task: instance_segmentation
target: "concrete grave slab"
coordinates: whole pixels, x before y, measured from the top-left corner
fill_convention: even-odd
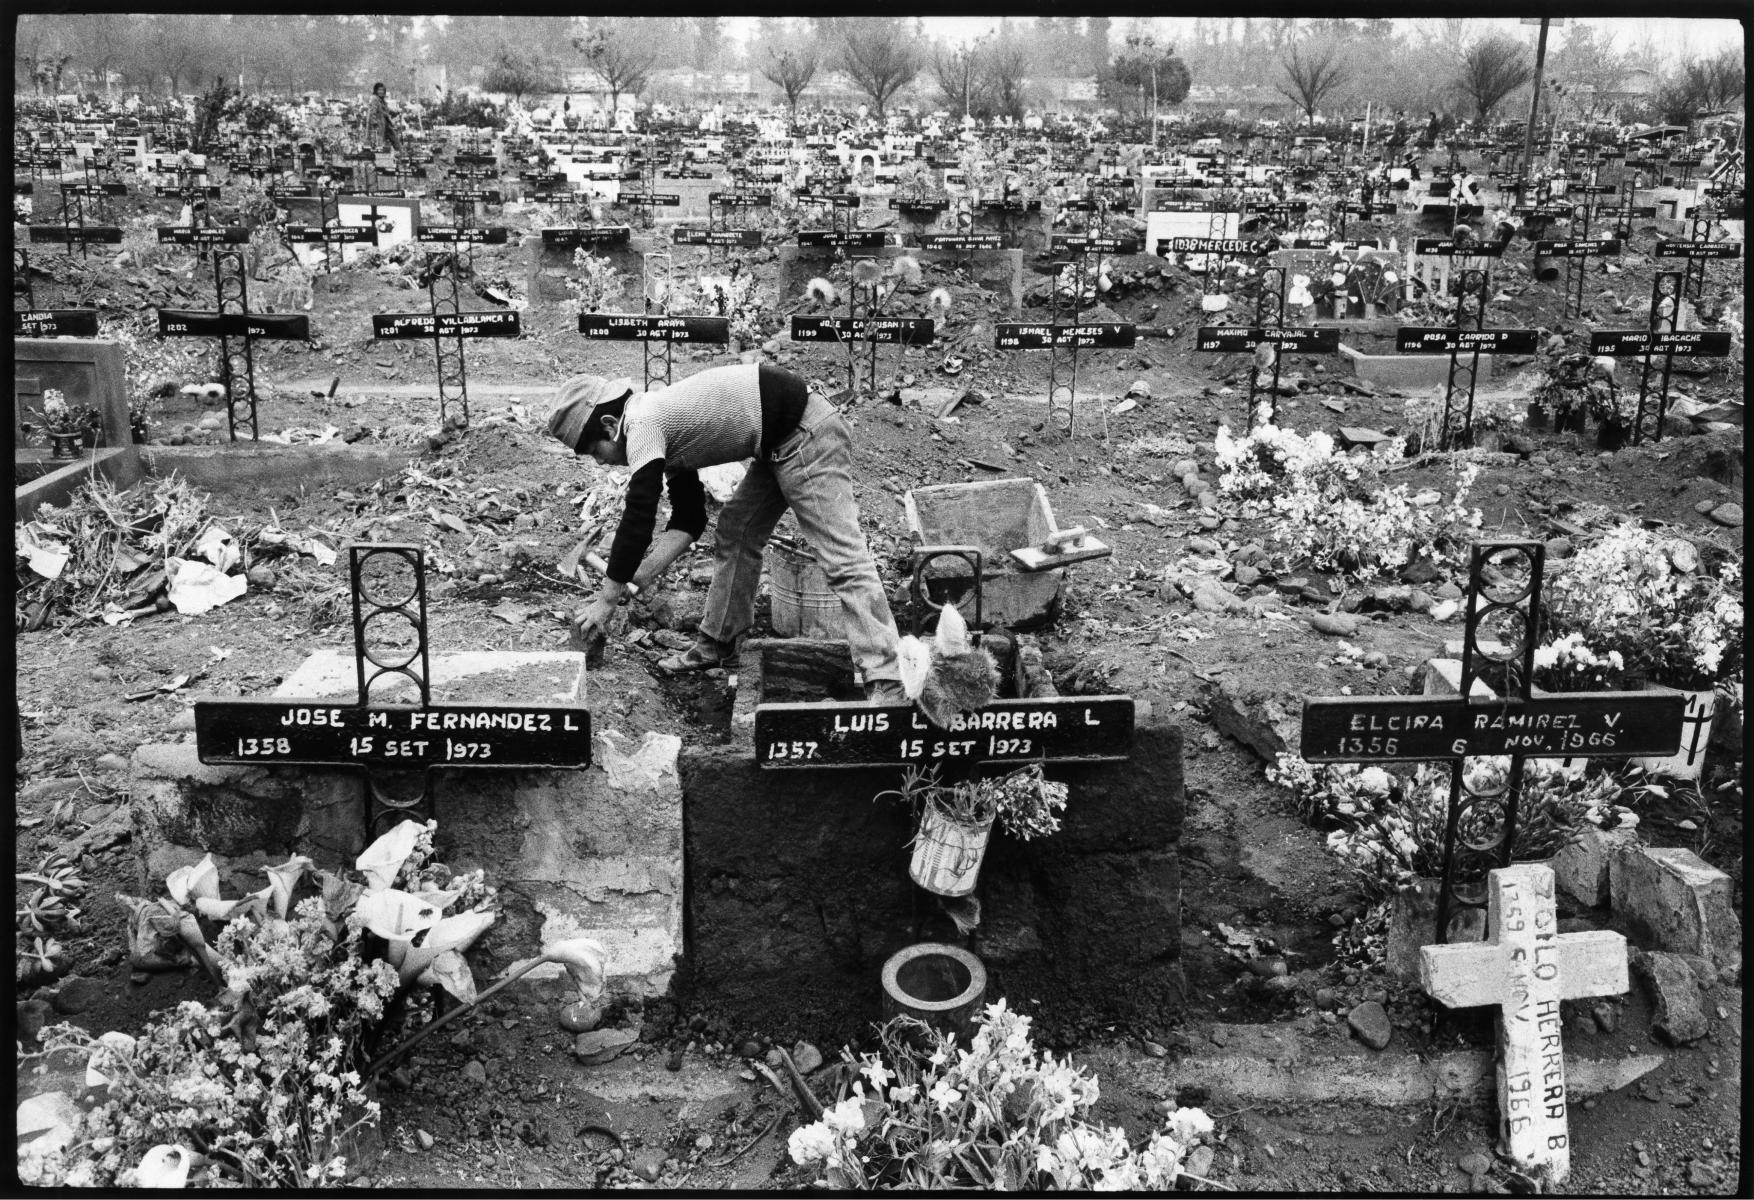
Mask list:
[[[1613,911],[1625,921],[1628,929],[1650,949],[1702,955],[1721,968],[1739,968],[1742,958],[1742,929],[1732,906],[1732,881],[1728,875],[1709,865],[1690,850],[1629,845],[1609,859],[1609,888]]]

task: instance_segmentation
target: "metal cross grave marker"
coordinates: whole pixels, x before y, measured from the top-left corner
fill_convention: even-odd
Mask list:
[[[304,765],[359,768],[365,772],[369,796],[367,839],[430,803],[430,780],[423,777],[417,792],[391,786],[384,773],[454,767],[495,768],[575,768],[591,764],[591,725],[588,709],[573,705],[432,702],[429,669],[424,551],[418,545],[356,544],[348,547],[358,696],[352,705],[325,699],[270,698],[196,702],[195,711],[197,754],[202,763],[257,766]],[[399,676],[418,687],[418,703],[372,704],[373,687],[387,676]]]
[[[1451,772],[1435,942],[1447,942],[1452,903],[1480,909],[1485,903],[1481,865],[1508,866],[1514,840],[1524,761],[1529,758],[1660,756],[1674,753],[1681,741],[1685,697],[1679,693],[1615,692],[1534,695],[1532,680],[1545,548],[1538,540],[1476,543],[1472,548],[1460,685],[1456,697],[1334,697],[1306,699],[1301,722],[1301,756],[1310,763],[1413,761],[1449,762]],[[1510,766],[1501,791],[1475,791],[1465,778],[1464,760],[1470,757],[1510,755]]]

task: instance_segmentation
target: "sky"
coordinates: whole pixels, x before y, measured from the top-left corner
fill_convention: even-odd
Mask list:
[[[1624,48],[1643,39],[1647,32],[1659,53],[1668,56],[1707,56],[1729,47],[1742,48],[1742,26],[1735,20],[1659,18],[1584,18],[1585,23],[1613,36],[1615,45]],[[996,23],[991,16],[979,17],[926,17],[927,34],[954,42],[971,40],[991,31]],[[1193,18],[1161,17],[1146,21],[1160,40],[1175,41],[1192,33]],[[1534,39],[1538,28],[1521,24],[1517,18],[1481,18],[1477,23],[1483,28],[1499,28]],[[753,31],[756,18],[732,16],[727,19],[729,35],[744,42]],[[1115,17],[1112,23],[1112,36],[1118,40],[1130,26],[1132,17]],[[1393,23],[1410,33],[1422,22],[1417,18],[1399,18]],[[1550,47],[1564,35],[1550,29]]]

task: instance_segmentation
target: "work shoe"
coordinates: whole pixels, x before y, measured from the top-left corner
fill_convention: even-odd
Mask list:
[[[701,634],[693,646],[681,654],[667,656],[656,663],[659,670],[671,675],[697,672],[723,666],[734,656],[734,644],[722,643]]]
[[[899,681],[895,679],[876,679],[868,682],[865,686],[866,701],[884,705],[906,705],[910,702]]]

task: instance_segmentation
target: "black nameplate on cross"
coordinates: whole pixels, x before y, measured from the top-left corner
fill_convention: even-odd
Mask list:
[[[232,336],[285,340],[309,340],[309,317],[298,314],[224,313],[208,310],[158,308],[158,335],[195,337]]]
[[[887,233],[882,230],[813,230],[797,232],[797,244],[801,247],[829,247],[863,249],[881,248],[887,244]]]
[[[1156,253],[1160,257],[1170,253],[1202,253],[1259,256],[1266,254],[1273,249],[1276,243],[1274,239],[1242,239],[1178,236],[1158,239]]]
[[[1447,354],[1453,352],[1497,353],[1519,355],[1536,353],[1538,331],[1530,329],[1471,329],[1448,327],[1401,327],[1396,330],[1396,349],[1398,353],[1414,353]]]
[[[89,198],[101,199],[112,196],[126,196],[128,186],[119,182],[76,184],[62,185],[63,193]]]
[[[249,228],[239,226],[159,226],[157,230],[158,241],[162,244],[186,245],[203,247],[245,244],[249,241]]]
[[[1653,333],[1641,330],[1592,331],[1590,354],[1595,355],[1618,356],[1633,356],[1648,353],[1691,357],[1700,356],[1715,357],[1726,356],[1731,352],[1732,336],[1729,332],[1688,331]]]
[[[1273,344],[1280,353],[1337,353],[1339,348],[1339,329],[1239,326],[1201,327],[1196,330],[1195,351],[1225,353],[1248,352],[1263,343]]]
[[[1001,250],[1001,239],[998,233],[964,233],[962,234],[923,234],[920,238],[920,249],[925,250],[944,251]]]
[[[516,310],[452,313],[374,314],[372,320],[374,338],[405,339],[428,339],[453,336],[464,338],[499,337],[516,337],[520,335],[519,314]]]
[[[730,230],[693,230],[675,229],[673,233],[673,244],[752,248],[758,248],[762,242],[761,231],[754,229]]]
[[[892,197],[888,204],[890,209],[900,211],[914,221],[931,220],[948,209],[949,202],[943,199],[927,200],[905,199]]]
[[[1621,251],[1621,244],[1615,239],[1586,238],[1561,240],[1538,240],[1535,244],[1535,251],[1538,256],[1560,258],[1582,258],[1596,256],[1618,256]]]
[[[87,224],[83,226],[74,225],[56,226],[33,225],[29,227],[29,241],[34,244],[50,243],[82,244],[86,243],[121,244],[122,232],[119,227]]]
[[[1649,756],[1673,754],[1677,748],[1684,697],[1647,691],[1540,696],[1529,700],[1471,701],[1456,697],[1342,697],[1305,700],[1301,738],[1301,756],[1311,763],[1369,761],[1430,761],[1450,758],[1518,754],[1534,757]]]
[[[756,706],[754,732],[757,766],[771,768],[844,768],[950,762],[1088,762],[1125,760],[1130,754],[1135,728],[1135,702],[1127,695],[998,701],[954,719],[950,729],[937,728],[912,706],[891,706],[773,703]]]
[[[983,212],[1017,215],[1041,212],[1041,200],[984,200],[976,207]]]
[[[322,244],[326,245],[377,244],[377,230],[375,226],[338,226],[286,225],[285,230],[287,240],[303,244]]]
[[[220,185],[155,185],[153,195],[163,198],[178,198],[190,203],[195,198],[218,199],[221,193]]]
[[[1741,255],[1741,242],[1693,242],[1659,241],[1655,249],[1655,256],[1663,258],[1711,259],[1732,259]]]
[[[1099,254],[1137,254],[1141,247],[1137,239],[1107,236],[1077,235],[1053,235],[1050,244],[1052,251],[1061,251],[1074,255]]]
[[[96,337],[98,333],[98,317],[96,309],[63,309],[59,310],[34,310],[14,311],[14,335],[21,337]]]
[[[854,194],[800,191],[794,194],[795,203],[803,204],[825,205],[836,208],[859,208],[861,199]]]
[[[731,192],[718,191],[709,193],[708,198],[709,203],[726,207],[771,207],[773,200],[772,193],[767,191]]]
[[[995,349],[1041,349],[1059,346],[1083,348],[1130,348],[1136,344],[1137,328],[1131,323],[1112,322],[1059,325],[1046,323],[998,322],[995,327]]]
[[[1453,238],[1416,238],[1414,244],[1414,254],[1424,256],[1447,257],[1502,257],[1504,246],[1499,243],[1481,243],[1471,242],[1458,244]]]
[[[674,207],[680,205],[680,196],[676,194],[634,193],[621,193],[612,203],[625,205]]]
[[[576,707],[434,702],[425,706],[395,705],[366,706],[309,700],[249,699],[196,703],[197,758],[210,765],[325,765],[421,769],[437,766],[524,768],[585,766],[589,764],[589,712]]]
[[[729,340],[729,318],[710,316],[627,315],[596,313],[579,314],[579,331],[592,340],[661,341],[727,344]]]
[[[504,227],[434,226],[425,226],[416,233],[417,240],[426,241],[469,244],[507,244],[508,230]]]
[[[562,249],[584,246],[623,244],[630,241],[632,231],[626,226],[602,226],[598,227],[546,227],[541,230],[544,247]]]
[[[921,345],[932,343],[936,335],[936,323],[930,318],[863,318],[808,316],[792,316],[789,336],[795,341],[826,342],[863,341],[888,344]]]
[[[465,189],[438,189],[435,194],[437,198],[453,203],[483,202],[497,204],[501,202],[502,193],[497,189],[463,188]]]

